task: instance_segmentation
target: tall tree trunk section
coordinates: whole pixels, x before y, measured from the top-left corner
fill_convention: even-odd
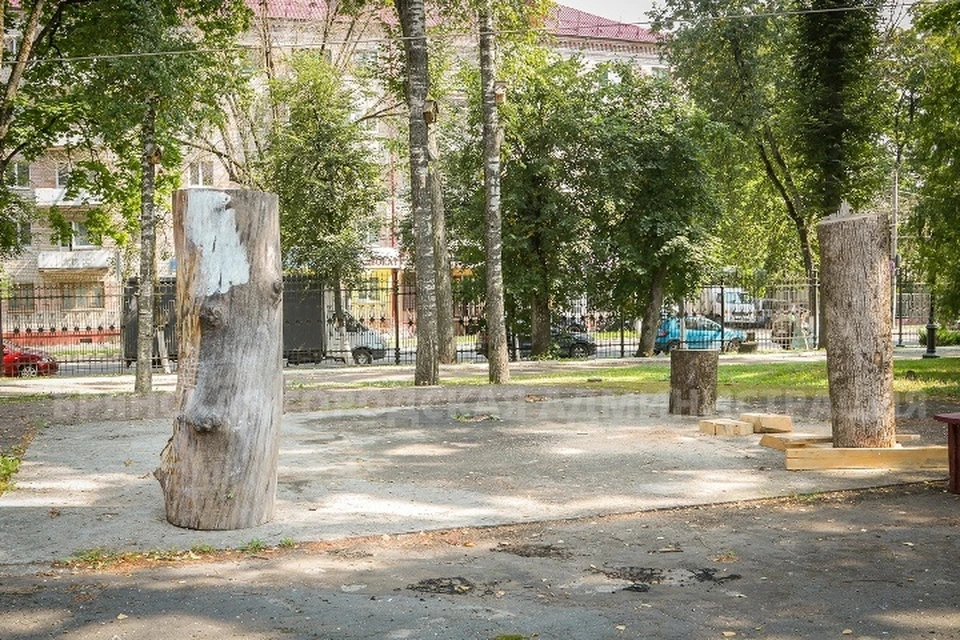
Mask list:
[[[282,400],[282,274],[280,257],[278,197],[256,191],[193,189],[177,191],[174,209],[175,241],[178,264],[177,293],[177,325],[181,348],[173,435],[161,455],[161,466],[154,472],[163,490],[168,522],[189,529],[214,530],[247,528],[270,521],[274,512]]]
[[[495,91],[496,67],[496,45],[489,0],[479,15],[480,29],[480,64],[482,91],[485,211],[486,301],[486,328],[488,339],[488,353],[489,381],[494,384],[502,384],[509,381],[509,356],[506,332],[502,261],[502,228],[500,182],[500,170],[501,136]]]
[[[454,323],[451,264],[447,240],[443,194],[443,176],[439,168],[439,152],[436,140],[435,127],[428,127],[430,159],[429,170],[429,185],[433,222],[435,258],[438,349],[439,364],[454,364],[457,360],[457,350]]]
[[[892,386],[893,372],[892,321],[888,308],[891,276],[889,262],[889,226],[885,215],[844,215],[845,205],[839,213],[825,219],[817,226],[821,255],[824,311],[827,332],[827,362],[834,445],[838,447],[892,447],[895,443],[895,417]]]
[[[410,115],[409,132],[412,213],[415,239],[416,305],[416,328],[417,346],[414,385],[434,385],[439,383],[436,286],[436,271],[432,211],[429,189],[429,146],[428,125],[424,116],[424,107],[429,91],[428,58],[425,13],[423,0],[397,0],[396,5],[403,35],[406,61],[407,96]]]
[[[137,295],[137,355],[134,389],[136,393],[150,393],[152,389],[153,343],[155,330],[154,315],[154,284],[156,277],[156,244],[155,177],[158,149],[155,138],[156,112],[152,103],[146,113],[141,132],[141,202],[140,231],[140,265]]]
[[[538,294],[533,296],[531,303],[531,356],[545,356],[549,354],[550,348],[551,327],[550,314],[550,306],[548,297],[544,294]]]
[[[649,357],[653,354],[663,301],[666,276],[666,269],[658,268],[653,274],[646,306],[644,312],[638,349],[637,357]]]

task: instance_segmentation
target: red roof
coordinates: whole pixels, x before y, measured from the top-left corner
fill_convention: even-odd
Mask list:
[[[659,39],[652,32],[637,25],[627,24],[601,17],[562,5],[557,5],[546,23],[546,30],[556,36],[608,39],[634,42],[657,43]]]
[[[327,6],[325,0],[247,0],[247,3],[256,15],[262,15],[264,6],[266,10],[266,16],[270,18],[287,19],[300,19],[304,20],[321,19],[325,15]]]
[[[657,43],[658,39],[652,32],[636,25],[627,24],[604,18],[562,5],[556,5],[551,15],[547,18],[545,26],[547,32],[554,36],[614,40],[636,43]],[[313,20],[322,19],[326,11],[326,0],[247,0],[248,5],[256,14],[261,15],[265,5],[268,18],[299,20]],[[392,11],[384,17],[392,17]]]

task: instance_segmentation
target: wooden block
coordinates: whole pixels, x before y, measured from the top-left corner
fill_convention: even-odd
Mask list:
[[[753,425],[755,433],[782,433],[791,432],[793,429],[792,416],[781,414],[751,413],[740,414],[739,421],[748,422]]]
[[[878,448],[841,448],[804,446],[786,448],[786,469],[791,470],[846,469],[944,469],[948,466],[947,446],[933,446]]]
[[[708,435],[725,436],[735,436],[752,435],[754,426],[750,423],[721,418],[700,420],[700,432]]]
[[[771,448],[785,451],[789,448],[794,447],[805,446],[813,444],[832,443],[832,436],[828,435],[805,434],[801,433],[765,433],[762,437],[759,444]]]

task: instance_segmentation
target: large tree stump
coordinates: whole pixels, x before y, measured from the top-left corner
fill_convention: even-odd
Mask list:
[[[822,300],[825,321],[829,389],[834,447],[865,448],[893,447],[895,443],[895,415],[892,390],[893,368],[892,320],[889,312],[891,283],[889,220],[883,215],[852,215],[845,205],[838,213],[823,220],[818,226],[823,287]]]
[[[160,468],[155,472],[164,492],[167,520],[176,526],[205,530],[238,529],[259,525],[273,518],[277,478],[279,430],[282,411],[282,277],[279,240],[278,202],[275,195],[249,191],[190,190],[177,191],[174,200],[174,234],[177,259],[177,323],[179,339],[179,368],[173,436],[162,453]]]
[[[715,415],[716,409],[719,350],[700,350],[674,349],[670,352],[670,385],[669,414],[702,416]]]

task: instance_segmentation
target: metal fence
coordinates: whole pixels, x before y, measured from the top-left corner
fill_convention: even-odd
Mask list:
[[[7,287],[0,302],[0,326],[4,340],[25,350],[49,354],[58,361],[60,375],[124,372],[136,361],[137,283],[132,282],[84,284],[70,283]],[[413,364],[416,356],[416,297],[414,285],[400,277],[385,286],[374,284],[338,292],[311,278],[286,278],[284,292],[284,356],[291,367],[339,361],[349,364]],[[818,285],[800,280],[749,286],[734,282],[707,286],[681,303],[666,304],[656,338],[655,351],[662,353],[679,346],[737,351],[778,351],[817,348]],[[635,355],[639,349],[640,321],[614,310],[595,309],[583,300],[555,313],[551,355],[557,357],[621,358]],[[894,339],[897,344],[917,344],[917,330],[926,323],[931,299],[925,286],[904,282],[891,296],[891,311],[894,315]],[[485,343],[483,306],[461,300],[455,304],[453,320],[458,362],[484,362]],[[155,290],[154,319],[163,340],[155,339],[155,363],[160,364],[162,354],[176,360],[174,280],[161,280]],[[530,357],[530,338],[521,327],[511,324],[509,332],[512,358]],[[17,375],[18,369],[5,366],[5,375]]]

